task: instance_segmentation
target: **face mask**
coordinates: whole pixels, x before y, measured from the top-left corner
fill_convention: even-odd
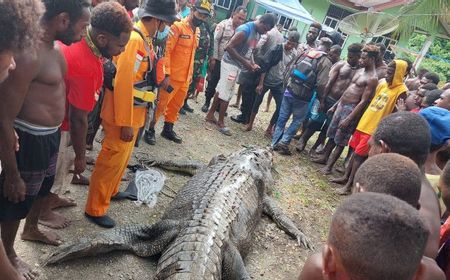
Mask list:
[[[157,32],[157,41],[161,41],[165,39],[168,35],[170,29],[167,25],[164,30],[161,32]]]
[[[196,17],[197,16],[193,16],[192,20],[192,24],[196,27],[197,27],[201,26],[204,22]]]

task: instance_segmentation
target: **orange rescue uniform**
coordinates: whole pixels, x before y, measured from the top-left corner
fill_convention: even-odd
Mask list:
[[[126,168],[132,152],[139,128],[143,126],[145,121],[147,108],[134,106],[134,102],[133,91],[135,83],[143,80],[147,71],[149,70],[149,60],[154,57],[153,48],[151,42],[152,41],[143,24],[139,21],[135,26],[145,37],[149,47],[146,46],[141,36],[136,31],[132,31],[130,39],[123,53],[113,59],[116,65],[117,70],[114,83],[114,91],[106,89],[101,114],[103,129],[104,127],[105,137],[102,144],[102,148],[96,162],[90,181],[89,191],[85,211],[88,215],[95,216],[101,216],[105,215],[109,207],[111,197],[118,193],[121,180]],[[120,139],[122,127],[132,127],[134,136],[132,142],[125,142]]]
[[[154,118],[156,124],[160,116],[164,115],[165,121],[172,124],[177,121],[179,111],[183,105],[192,78],[193,70],[193,66],[195,53],[198,43],[200,32],[197,27],[194,32],[186,18],[178,22],[175,22],[171,27],[167,41],[164,60],[165,66],[165,73],[170,76],[170,83],[174,91],[170,93],[163,89],[159,90],[158,102]]]

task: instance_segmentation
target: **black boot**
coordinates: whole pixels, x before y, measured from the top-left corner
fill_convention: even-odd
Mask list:
[[[148,144],[151,145],[155,145],[156,141],[155,135],[155,131],[154,128],[150,128],[149,130],[145,131],[144,137],[144,141]]]
[[[166,122],[164,124],[163,131],[161,132],[161,136],[167,139],[176,143],[182,143],[182,138],[179,137],[173,130],[173,125],[175,124]]]
[[[187,100],[185,100],[185,102],[182,108],[187,112],[192,113],[194,112],[194,109],[190,107],[188,103],[187,104]]]
[[[210,102],[209,101],[205,101],[205,102],[201,109],[203,111],[201,112],[207,113],[209,109],[210,105]]]

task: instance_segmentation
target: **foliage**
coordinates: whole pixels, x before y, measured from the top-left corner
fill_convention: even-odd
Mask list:
[[[399,16],[400,24],[397,30],[397,35],[406,36],[410,35],[414,32],[415,28],[418,28],[429,33],[434,34],[438,32],[439,28],[439,19],[444,15],[448,14],[449,10],[449,0],[416,0],[411,3],[413,4],[406,5],[401,8],[399,12]]]
[[[450,40],[447,40],[439,38],[435,38],[431,47],[427,55],[431,56],[424,59],[419,68],[424,68],[436,73],[440,76],[442,82],[450,81],[450,52],[447,50],[450,50]],[[427,36],[422,34],[414,33],[410,38],[408,42],[408,49],[418,53],[422,48],[426,40]],[[402,56],[406,57],[414,62],[415,57],[412,55],[404,53]]]

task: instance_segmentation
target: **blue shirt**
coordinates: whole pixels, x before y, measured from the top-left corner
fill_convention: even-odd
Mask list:
[[[255,22],[249,22],[242,25],[237,28],[235,34],[239,32],[244,32],[246,39],[241,44],[236,47],[236,50],[240,55],[249,60],[251,59],[253,51],[255,48],[259,39],[259,35],[256,29]],[[224,62],[232,64],[238,66],[242,70],[245,67],[240,63],[232,58],[226,50],[222,59]]]

